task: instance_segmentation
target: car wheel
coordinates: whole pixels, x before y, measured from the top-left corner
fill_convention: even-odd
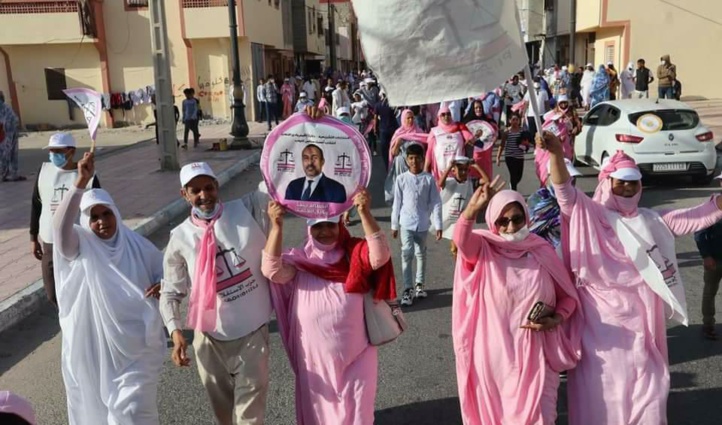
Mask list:
[[[607,160],[609,158],[609,154],[607,152],[603,152],[601,159],[599,163],[599,169],[601,172],[601,169],[606,159]]]

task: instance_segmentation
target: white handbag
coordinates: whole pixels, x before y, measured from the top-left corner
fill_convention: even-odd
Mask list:
[[[397,338],[406,330],[407,326],[403,313],[397,301],[389,301],[383,300],[375,302],[373,298],[373,290],[364,294],[364,311],[366,327],[369,340],[371,345],[378,346],[394,341]]]

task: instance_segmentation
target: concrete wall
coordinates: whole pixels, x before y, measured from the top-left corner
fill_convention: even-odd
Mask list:
[[[601,17],[601,4],[603,0],[577,0],[577,14],[576,31],[579,32],[594,29],[599,26]]]
[[[63,44],[53,44],[22,46],[4,46],[10,58],[22,118],[24,125],[49,124],[61,126],[74,125],[84,125],[85,121],[80,110],[75,109],[75,120],[70,120],[68,112],[68,103],[63,100],[48,100],[44,68],[64,68],[68,87],[86,87],[102,92],[102,80],[97,49],[91,44],[82,43],[77,45]]]
[[[656,72],[660,57],[665,54],[671,55],[672,62],[677,65],[678,78],[683,83],[683,96],[703,96],[709,98],[722,98],[722,84],[710,84],[710,76],[715,74],[713,70],[722,69],[722,58],[719,54],[719,44],[722,39],[722,27],[719,23],[722,16],[722,2],[718,0],[697,0],[693,2],[674,2],[679,6],[652,0],[609,0],[608,21],[631,20],[630,37],[630,57],[634,62],[638,58],[646,58],[648,68]]]
[[[0,28],[2,28],[2,45],[10,45],[78,43],[82,37],[77,11],[61,13],[15,14],[6,14],[0,15]],[[86,38],[85,41],[93,41]]]
[[[243,0],[243,11],[245,31],[245,36],[250,38],[255,42],[281,49],[284,47],[282,19],[282,15],[280,7],[276,8],[276,0],[271,0],[271,5],[265,0]],[[210,22],[206,24],[215,25]]]

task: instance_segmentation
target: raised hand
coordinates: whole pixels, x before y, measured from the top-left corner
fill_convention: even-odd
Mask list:
[[[81,188],[85,188],[93,177],[95,173],[94,158],[94,153],[86,152],[81,160],[77,164],[78,173],[78,177],[76,181],[76,187]]]
[[[283,220],[285,213],[285,209],[279,202],[275,201],[270,201],[268,205],[268,210],[267,212],[272,225],[275,226],[280,226],[283,224]]]
[[[503,189],[506,183],[498,175],[489,183],[483,183],[474,193],[464,213],[464,217],[469,220],[475,220],[478,213],[486,207],[493,196],[498,192]]]
[[[537,148],[545,149],[546,150],[553,154],[559,155],[563,155],[563,149],[561,140],[557,136],[552,133],[547,131],[543,131],[543,135],[541,137],[538,133],[536,136],[536,144]]]
[[[356,207],[360,213],[365,212],[369,212],[371,204],[371,199],[370,195],[366,189],[362,189],[354,198],[353,202]]]

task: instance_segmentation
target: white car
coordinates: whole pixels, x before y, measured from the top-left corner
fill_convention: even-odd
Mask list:
[[[647,176],[662,175],[678,175],[691,176],[700,183],[708,183],[713,178],[717,160],[713,133],[701,124],[697,112],[685,103],[673,100],[630,99],[599,103],[582,118],[583,128],[580,134],[576,137],[574,149],[577,161],[599,169],[605,158],[612,155],[618,150],[622,150],[636,161],[643,175]]]

